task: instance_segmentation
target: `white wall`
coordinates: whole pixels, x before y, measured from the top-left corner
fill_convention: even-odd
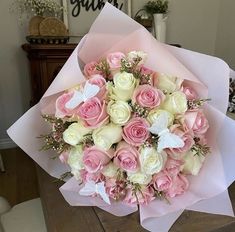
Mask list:
[[[20,46],[25,42],[25,27],[20,25],[17,18],[14,14],[9,13],[10,0],[1,0],[0,3],[0,148],[9,147],[9,140],[7,139],[6,130],[28,107],[29,103],[29,97],[30,93],[29,82],[28,65],[26,56]]]
[[[180,44],[185,48],[213,55],[214,54],[216,37],[218,16],[219,6],[220,0],[169,0],[169,17],[167,21],[167,43],[176,43]],[[134,3],[133,8],[134,15],[148,0],[139,1],[133,0]]]
[[[235,31],[233,28],[235,24],[235,13],[234,15],[235,4],[235,0],[170,0],[170,11],[167,28],[167,43],[179,43],[185,48],[213,55],[215,54],[224,59],[235,69],[235,45],[233,41],[235,41]],[[0,0],[0,91],[0,148],[9,145],[5,131],[29,106],[30,92],[30,85],[28,69],[28,62],[25,54],[21,48],[21,44],[25,43],[26,25],[20,26],[18,21],[16,15],[8,13],[11,0]],[[149,0],[133,0],[133,13],[135,13]]]
[[[218,19],[219,19],[217,34],[216,41],[215,55],[223,59],[235,70],[235,0],[221,0],[221,3],[219,15]]]

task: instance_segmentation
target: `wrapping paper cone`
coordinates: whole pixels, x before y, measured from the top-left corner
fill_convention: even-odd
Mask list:
[[[72,87],[77,84],[85,81],[82,70],[84,63],[96,60],[110,52],[115,51],[127,52],[131,50],[143,50],[148,54],[147,67],[156,71],[180,77],[190,82],[203,98],[209,96],[212,100],[204,107],[211,126],[207,134],[208,142],[212,152],[208,156],[202,169],[198,176],[190,176],[191,185],[188,192],[171,200],[171,204],[167,204],[163,201],[156,200],[145,206],[140,206],[140,217],[142,226],[150,231],[166,232],[185,209],[234,216],[227,191],[228,186],[234,181],[235,177],[234,165],[235,161],[235,154],[233,150],[235,133],[235,123],[225,115],[228,99],[228,87],[230,70],[227,64],[220,59],[202,54],[161,44],[152,37],[143,27],[107,3],[104,8],[92,26],[88,34],[82,40],[42,98],[39,104],[33,107],[14,124],[8,131],[9,136],[46,171],[53,176],[58,177],[69,169],[57,160],[52,160],[53,152],[40,152],[41,140],[35,138],[41,134],[45,134],[49,129],[41,118],[39,113],[55,113],[54,101],[62,91]],[[79,183],[73,177],[59,189],[70,205],[79,206],[97,206],[117,216],[124,216],[138,210],[137,206],[126,205],[121,202],[112,202],[111,207],[98,198],[78,196]]]

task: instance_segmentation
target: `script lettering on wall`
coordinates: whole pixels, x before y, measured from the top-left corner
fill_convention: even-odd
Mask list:
[[[70,4],[72,5],[72,11],[71,13],[73,17],[78,17],[82,9],[88,12],[90,11],[94,11],[101,10],[104,6],[106,1],[104,0],[70,0]],[[123,2],[121,3],[118,2],[118,0],[107,0],[107,2],[108,2],[116,7],[121,10],[123,9]]]
[[[81,37],[85,35],[89,30],[89,29],[93,22],[100,12],[104,6],[106,2],[108,2],[120,10],[121,10],[126,13],[130,11],[131,10],[127,8],[130,7],[130,0],[61,0],[63,1],[63,5],[66,10],[66,14],[64,14],[64,22],[67,27],[68,27],[69,31],[69,35],[72,37]]]

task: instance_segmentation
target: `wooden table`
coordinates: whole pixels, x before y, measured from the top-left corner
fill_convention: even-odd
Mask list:
[[[48,232],[116,232],[142,232],[147,231],[140,226],[138,213],[134,213],[125,217],[116,217],[96,207],[72,207],[66,202],[59,191],[59,187],[64,183],[60,182],[55,182],[54,178],[50,176],[37,165],[37,171],[40,194],[42,202]],[[235,219],[229,217],[203,213],[190,211],[185,211],[175,223],[169,232],[231,232],[235,231]],[[235,183],[230,188],[230,194],[234,210],[235,208]]]

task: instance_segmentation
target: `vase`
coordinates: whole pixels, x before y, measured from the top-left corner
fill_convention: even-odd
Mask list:
[[[159,14],[155,14],[153,15],[154,17],[154,22],[155,36],[157,40],[163,43],[167,42],[166,41],[166,24],[167,16],[166,16],[163,14],[157,13]]]

